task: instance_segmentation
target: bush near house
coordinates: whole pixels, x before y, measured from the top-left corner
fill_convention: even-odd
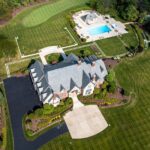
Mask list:
[[[26,135],[30,137],[34,135],[32,134],[36,134],[39,130],[43,129],[43,130],[51,126],[51,124],[56,123],[60,120],[61,120],[61,115],[65,112],[72,107],[72,100],[69,98],[61,102],[60,105],[56,107],[52,106],[54,105],[45,104],[40,108],[38,108],[31,113],[25,116],[23,120],[23,124],[25,132],[25,136]]]
[[[63,59],[61,55],[62,54],[53,54],[46,56],[46,60],[47,58],[48,63],[53,64],[51,63],[56,63],[62,61]]]
[[[106,75],[106,80],[108,83],[107,87],[106,85],[108,92],[113,93],[116,91],[117,86],[116,85],[115,76],[115,72],[112,70],[111,69],[108,73],[107,77]]]

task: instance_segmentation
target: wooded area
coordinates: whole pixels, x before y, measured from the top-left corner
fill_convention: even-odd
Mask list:
[[[50,1],[48,0],[0,0],[0,20],[4,19],[7,20],[11,18],[12,16],[12,10],[15,8],[17,8],[21,6],[27,6],[29,4],[34,4],[35,2]]]
[[[90,0],[90,5],[95,9],[101,13],[110,13],[114,12],[114,11],[118,13],[118,17],[119,16],[123,19],[127,21],[139,21],[137,22],[142,23],[144,18],[150,11],[150,0]]]

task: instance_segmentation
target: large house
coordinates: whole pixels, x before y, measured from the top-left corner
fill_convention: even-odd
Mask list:
[[[31,65],[30,70],[30,75],[34,86],[36,91],[37,91],[40,99],[44,104],[47,103],[57,106],[60,103],[61,99],[68,98],[70,93],[75,92],[78,94],[82,94],[83,96],[87,96],[92,94],[94,90],[95,87],[98,86],[97,87],[104,82],[104,79],[107,74],[107,71],[105,65],[101,59],[99,59],[94,55],[88,57],[82,58],[82,59],[73,54],[70,54],[67,58],[60,62],[56,64],[52,65],[51,64],[45,65],[38,61]]]

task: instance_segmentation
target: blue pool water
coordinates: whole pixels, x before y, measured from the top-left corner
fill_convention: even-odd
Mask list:
[[[91,36],[96,35],[98,35],[104,33],[109,32],[112,30],[106,25],[102,26],[101,26],[89,29],[88,32]]]

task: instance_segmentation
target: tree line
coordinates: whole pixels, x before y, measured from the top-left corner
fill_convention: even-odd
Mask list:
[[[121,18],[127,21],[137,21],[141,23],[143,22],[145,17],[150,11],[150,0],[90,0],[90,6],[94,9],[95,9],[101,13],[109,13],[115,10]]]
[[[14,8],[22,6],[25,6],[31,3],[45,1],[43,0],[0,0],[0,19],[6,19],[4,20],[12,18],[11,17],[11,13],[13,9]]]

